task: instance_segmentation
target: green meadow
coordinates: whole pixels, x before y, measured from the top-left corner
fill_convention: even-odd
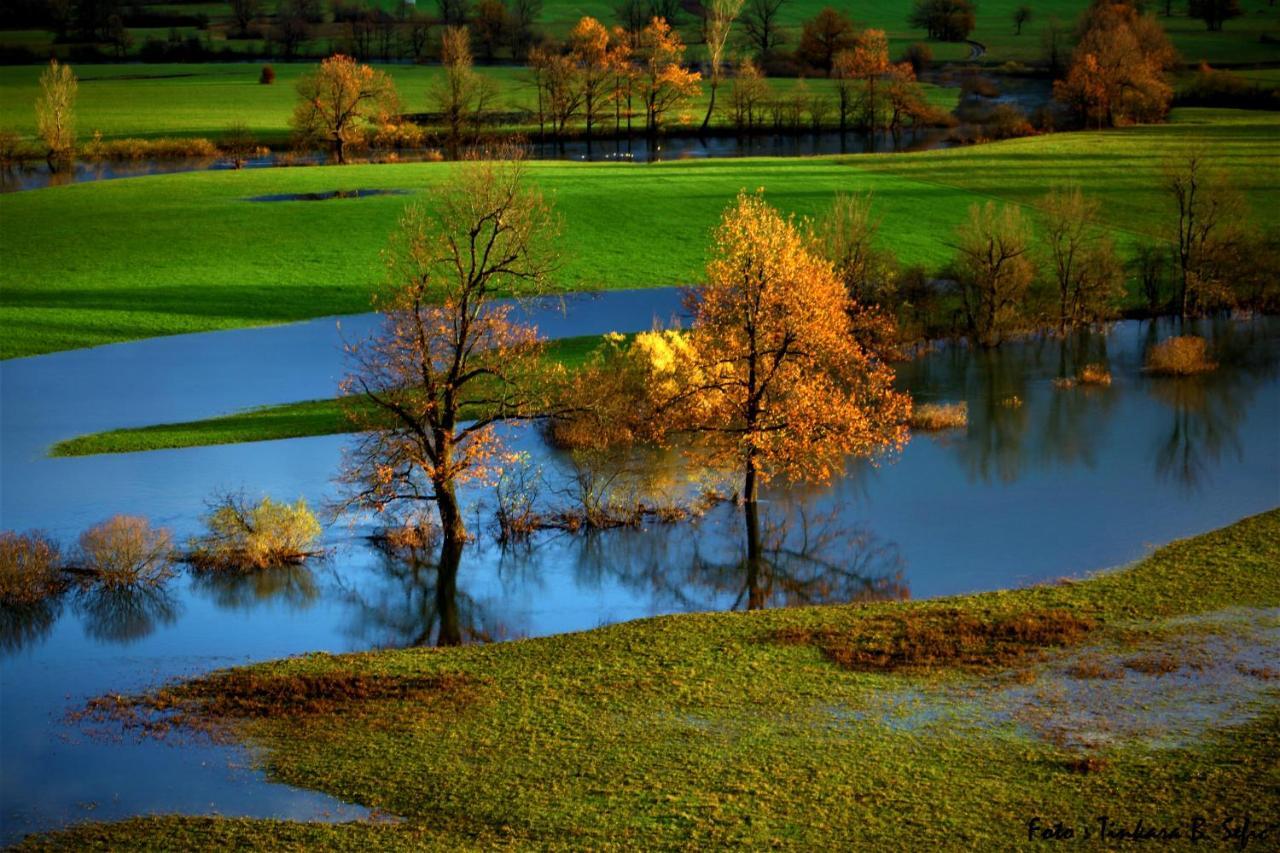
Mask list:
[[[27,840],[25,849],[252,847],[609,849],[654,848],[1027,849],[1033,820],[1097,833],[1104,814],[1114,826],[1178,828],[1184,838],[1197,817],[1222,849],[1264,849],[1265,843],[1240,846],[1225,834],[1251,816],[1255,831],[1280,812],[1280,728],[1272,672],[1249,663],[1274,634],[1280,597],[1280,510],[1159,549],[1128,569],[1073,582],[934,600],[668,616],[540,639],[449,649],[418,648],[336,656],[320,653],[223,672],[165,689],[151,698],[115,698],[126,722],[176,711],[199,730],[225,731],[253,746],[272,779],[322,791],[400,819],[333,824],[174,816],[140,817],[116,824],[89,824]],[[1019,626],[1015,640],[994,640],[957,653],[948,631],[1005,636],[1003,626]]]
[[[1185,0],[1175,3],[1172,16],[1159,18],[1187,63],[1239,64],[1280,60],[1280,9],[1265,0],[1241,0],[1242,16],[1227,22],[1222,32],[1209,32],[1202,21],[1187,17]],[[1055,19],[1069,31],[1088,0],[1047,0],[1028,5],[1021,0],[984,0],[977,4],[976,28],[969,37],[987,48],[980,62],[998,65],[1008,61],[1027,62],[1042,58],[1042,35]],[[886,30],[894,56],[900,55],[908,44],[925,40],[925,32],[909,27],[906,20],[911,4],[900,0],[864,0],[856,4],[837,5],[860,26]],[[562,39],[583,15],[590,15],[611,26],[616,23],[614,0],[545,0],[538,22],[541,31]],[[211,28],[203,32],[191,27],[179,28],[180,35],[205,38],[213,48],[262,49],[261,40],[242,41],[231,37],[229,9],[223,4],[180,4],[169,6],[147,4],[152,8],[210,16]],[[784,36],[783,49],[791,50],[798,42],[804,21],[812,18],[825,6],[834,5],[826,0],[786,0],[777,17]],[[0,43],[42,52],[55,48],[51,32],[34,30],[0,31]],[[698,61],[704,56],[696,17],[685,10],[676,21],[690,47],[689,58]],[[345,27],[335,24],[317,26],[310,50],[329,44],[342,45]],[[931,46],[938,61],[965,60],[971,52],[968,44],[933,42]],[[134,53],[147,38],[166,40],[169,29],[134,28]],[[1022,5],[1032,6],[1033,16],[1018,35],[1012,20],[1013,11]],[[377,6],[393,11],[399,8],[400,0],[377,0]],[[431,14],[435,5],[423,2],[419,8]],[[268,1],[263,7],[273,9],[276,4]]]
[[[315,63],[277,64],[274,84],[259,84],[260,63],[229,64],[73,65],[79,79],[77,106],[77,131],[82,142],[99,133],[105,138],[207,137],[216,140],[232,123],[243,123],[261,143],[284,147],[290,140],[289,120],[296,102],[296,80],[313,69]],[[41,66],[0,67],[0,128],[15,130],[25,136],[35,136],[34,104],[38,94]],[[511,128],[536,133],[536,93],[528,70],[516,67],[484,67],[478,72],[494,82],[498,95],[491,109],[534,116]],[[402,100],[402,111],[412,114],[436,111],[431,92],[443,77],[439,66],[385,65],[378,66],[392,75]],[[683,116],[673,114],[668,121],[676,128],[682,122],[700,125],[710,94],[706,91],[690,102]],[[959,89],[925,85],[929,101],[947,112],[955,107]],[[812,94],[834,99],[833,80],[815,79],[804,82]],[[798,84],[796,78],[772,80],[774,91],[781,96]],[[730,120],[719,111],[714,120],[720,125]],[[612,130],[613,116],[608,117],[607,130]]]
[[[362,188],[421,190],[448,173],[450,164],[426,163],[181,173],[73,185],[0,196],[0,356],[8,358],[151,336],[272,323],[369,310],[370,291],[385,279],[378,256],[407,199],[395,196],[291,202],[251,202],[255,196]],[[1108,131],[1067,133],[966,148],[868,156],[685,161],[657,164],[531,163],[530,175],[554,202],[564,221],[559,286],[585,290],[696,283],[701,278],[713,225],[736,192],[765,187],[772,203],[799,216],[818,216],[838,191],[872,190],[881,220],[881,239],[906,263],[936,268],[948,259],[950,235],[972,204],[994,199],[1032,206],[1055,183],[1074,181],[1101,200],[1106,224],[1116,230],[1123,248],[1136,239],[1158,239],[1166,226],[1170,206],[1160,187],[1163,158],[1200,146],[1209,147],[1252,202],[1255,217],[1268,226],[1280,222],[1280,211],[1268,202],[1280,183],[1280,114],[1187,108],[1176,111],[1170,124]]]

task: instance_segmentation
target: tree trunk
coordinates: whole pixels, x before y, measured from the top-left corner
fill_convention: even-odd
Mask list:
[[[457,575],[462,553],[462,541],[452,541],[447,536],[442,546],[440,561],[437,570],[436,593],[436,608],[439,619],[439,631],[437,639],[437,646],[455,646],[461,644],[462,639],[457,598]]]
[[[701,127],[702,132],[705,133],[708,129],[710,120],[714,110],[718,85],[718,80],[714,76],[710,82],[711,93],[708,108]]]
[[[747,606],[748,610],[763,609],[767,600],[767,593],[763,581],[763,559],[760,538],[760,529],[758,503],[753,499],[744,504],[747,538],[747,559],[746,564]],[[749,470],[749,476],[752,480],[752,488],[754,488],[754,470]]]

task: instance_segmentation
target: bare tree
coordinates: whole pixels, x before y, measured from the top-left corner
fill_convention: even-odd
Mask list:
[[[702,125],[702,130],[706,131],[714,111],[717,91],[722,80],[724,53],[733,24],[741,12],[745,0],[709,0],[704,7],[703,33],[708,55],[710,96],[708,107]]]
[[[443,29],[441,37],[441,62],[445,74],[430,94],[438,107],[449,132],[449,143],[455,154],[468,124],[478,125],[485,105],[493,93],[492,82],[477,74],[474,68],[467,28],[450,26]]]
[[[1227,281],[1246,241],[1244,200],[1222,171],[1215,166],[1203,150],[1193,150],[1164,164],[1165,187],[1176,208],[1172,239],[1175,249],[1179,289],[1177,296],[1178,314],[1184,318],[1224,300],[1227,294]]]
[[[1033,11],[1030,6],[1024,5],[1018,7],[1014,12],[1012,17],[1016,28],[1016,35],[1020,36],[1024,25],[1031,21],[1033,16]]]
[[[1123,291],[1123,272],[1111,240],[1099,226],[1099,202],[1086,198],[1078,186],[1052,189],[1043,201],[1043,227],[1048,265],[1057,290],[1059,330],[1064,333],[1070,328],[1105,320]]]
[[[243,38],[247,38],[249,34],[249,26],[261,15],[261,0],[229,0],[233,19],[236,23],[239,35]]]
[[[559,221],[536,187],[527,185],[521,148],[470,154],[423,202],[408,206],[386,254],[392,289],[377,301],[384,325],[378,337],[348,347],[354,368],[343,389],[366,403],[351,413],[365,431],[345,460],[346,507],[386,514],[435,506],[442,535],[441,566],[456,568],[468,536],[457,489],[463,483],[496,477],[507,456],[496,426],[499,421],[532,417],[545,410],[532,382],[542,350],[535,329],[512,320],[509,305],[495,304],[495,297],[510,290],[529,295],[545,291],[554,262]]]
[[[742,16],[743,27],[749,41],[756,49],[759,58],[763,61],[768,59],[784,39],[779,20],[780,9],[787,0],[747,0]]]
[[[971,204],[968,221],[957,230],[958,241],[954,272],[959,284],[969,330],[975,342],[984,347],[996,347],[1014,331],[1023,320],[1023,304],[1035,272],[1029,257],[1030,247],[1029,229],[1019,209],[1011,204],[998,209],[993,201],[981,206]]]

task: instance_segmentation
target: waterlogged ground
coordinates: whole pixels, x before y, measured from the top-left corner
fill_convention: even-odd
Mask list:
[[[1153,545],[1217,527],[1280,503],[1279,322],[1260,320],[1206,325],[1222,368],[1193,381],[1153,379],[1140,371],[1144,349],[1170,329],[1141,323],[1122,323],[1103,339],[1027,342],[990,355],[945,347],[901,368],[901,382],[922,400],[968,402],[968,429],[918,438],[897,458],[856,465],[830,489],[775,491],[766,505],[768,571],[750,580],[742,571],[738,513],[724,505],[695,523],[587,536],[549,535],[527,548],[503,551],[484,536],[464,557],[455,598],[437,588],[432,568],[390,561],[363,543],[364,526],[339,524],[327,530],[330,558],[306,568],[222,581],[182,575],[157,594],[106,597],[72,594],[46,607],[5,613],[0,623],[2,841],[72,821],[111,819],[150,811],[319,817],[351,815],[334,800],[263,781],[245,754],[229,748],[97,740],[62,722],[66,711],[103,692],[130,692],[164,679],[309,651],[344,651],[435,642],[443,614],[455,612],[465,640],[552,634],[655,614],[734,607],[930,596],[1024,585],[1130,562]],[[324,503],[347,439],[341,436],[125,455],[50,460],[43,453],[53,442],[94,430],[204,417],[250,406],[328,396],[342,371],[340,337],[332,322],[168,338],[0,363],[3,429],[0,511],[5,529],[41,528],[70,544],[83,528],[116,512],[146,515],[183,539],[197,530],[206,497],[224,487]],[[883,709],[832,709],[833,724],[875,713],[890,725],[916,726],[957,713],[975,725],[1031,728],[1067,743],[1120,735],[1175,742],[1196,735],[1205,720],[1247,713],[1251,703],[1273,695],[1277,615],[1269,612],[1216,614],[1183,646],[1084,649],[1040,672],[1034,683],[1011,683],[973,707],[942,694],[885,694]],[[679,314],[678,293],[661,290],[617,293],[569,304],[567,318],[544,306],[535,319],[553,336],[637,330]],[[552,501],[569,465],[526,429],[511,439],[544,474]],[[1098,360],[1110,365],[1112,386],[1061,390],[1052,381]],[[472,493],[472,530],[489,531],[488,494]],[[1164,656],[1182,662],[1168,672],[1135,670],[1132,659]],[[1138,693],[1154,697],[1147,708],[1120,713]],[[359,335],[368,320],[345,320],[343,335]],[[656,469],[678,484],[686,481],[674,464]],[[1109,732],[1095,726],[1091,707],[1111,721]],[[1051,708],[1052,726],[1035,716]]]

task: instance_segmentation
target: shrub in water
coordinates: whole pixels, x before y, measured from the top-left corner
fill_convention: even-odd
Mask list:
[[[152,528],[148,520],[142,517],[117,515],[85,531],[79,539],[79,567],[95,576],[100,583],[107,587],[152,586],[161,584],[173,575],[173,552],[172,539],[168,529]]]
[[[1080,372],[1078,379],[1079,383],[1085,385],[1091,385],[1110,386],[1112,379],[1111,375],[1105,364],[1089,364],[1084,366]]]
[[[913,407],[910,423],[912,429],[927,431],[932,431],[967,427],[967,403],[963,402],[956,403],[932,403],[918,404]]]
[[[10,531],[0,532],[0,602],[7,605],[33,603],[60,592],[64,586],[61,570],[60,553],[57,544],[43,534],[34,532],[20,534]]]
[[[205,520],[209,533],[191,542],[190,561],[201,568],[263,568],[301,562],[314,553],[321,530],[320,524],[303,499],[291,504],[273,501],[268,496],[252,507],[242,496],[228,495],[215,500]]]
[[[1146,367],[1148,372],[1157,375],[1184,376],[1215,370],[1216,364],[1208,359],[1206,342],[1202,337],[1192,336],[1181,336],[1169,338],[1153,346],[1147,356]]]

